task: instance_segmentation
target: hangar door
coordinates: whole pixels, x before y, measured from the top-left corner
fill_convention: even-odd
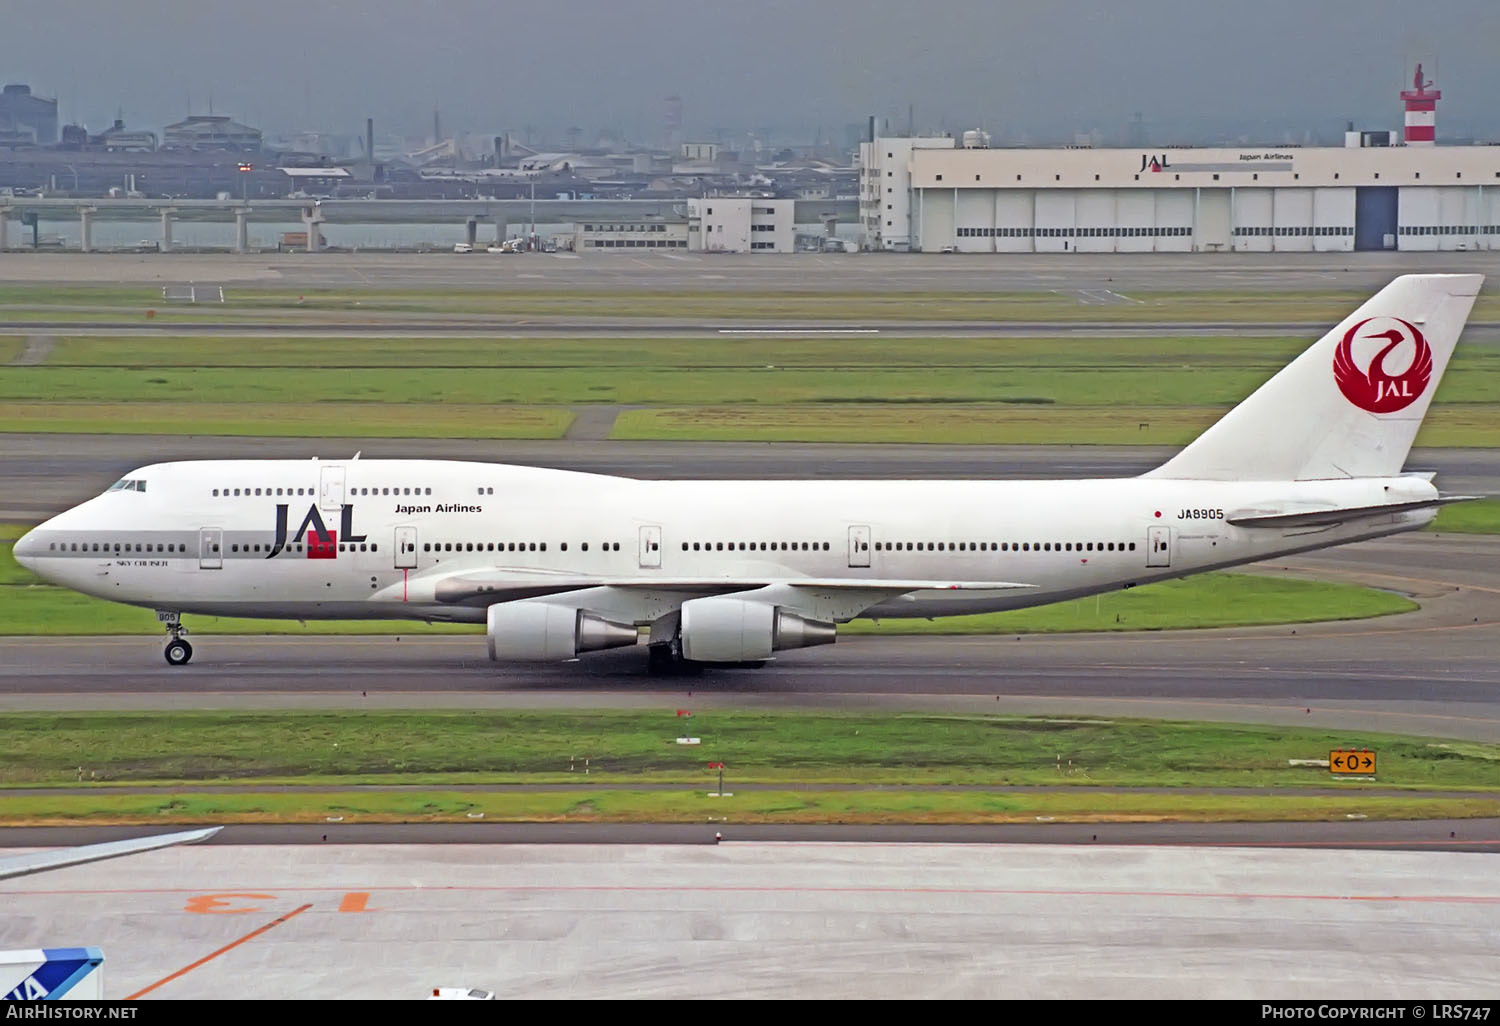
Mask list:
[[[1073,190],[1040,190],[1035,193],[1035,213],[1034,242],[1036,252],[1062,252],[1070,250],[1075,226],[1075,198]]]
[[[1199,189],[1197,196],[1196,224],[1194,224],[1195,242],[1198,249],[1206,251],[1218,251],[1230,249],[1232,240],[1231,231],[1232,219],[1229,189]]]
[[[1354,248],[1358,251],[1376,251],[1396,248],[1398,197],[1398,187],[1359,187],[1355,189],[1355,225]]]
[[[1272,189],[1258,188],[1235,188],[1232,193],[1234,228],[1234,247],[1235,251],[1270,252],[1273,247],[1273,227],[1274,223]]]

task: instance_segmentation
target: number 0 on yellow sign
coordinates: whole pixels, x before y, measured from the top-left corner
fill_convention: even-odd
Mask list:
[[[1347,774],[1374,775],[1376,771],[1376,752],[1368,750],[1335,750],[1330,752],[1329,759],[1330,772],[1334,774]]]

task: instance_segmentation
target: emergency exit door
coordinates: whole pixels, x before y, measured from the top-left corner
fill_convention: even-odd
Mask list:
[[[870,527],[862,525],[856,525],[848,527],[848,567],[871,567],[870,550]]]
[[[345,503],[345,468],[341,466],[325,466],[321,468],[319,506],[322,510],[340,510]]]
[[[661,567],[662,563],[661,543],[662,531],[661,526],[651,525],[639,527],[639,557],[638,564],[641,569],[656,569]]]
[[[1170,567],[1171,527],[1153,527],[1148,530],[1148,548],[1146,566],[1151,567]]]
[[[394,547],[395,559],[394,565],[396,569],[413,569],[417,567],[417,527],[395,527],[395,543]]]
[[[200,552],[200,569],[222,569],[222,529],[212,528],[202,528],[200,532],[199,548]]]

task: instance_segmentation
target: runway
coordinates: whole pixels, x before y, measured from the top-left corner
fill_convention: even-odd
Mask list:
[[[1366,581],[1419,595],[1421,611],[1377,620],[1256,628],[1146,633],[1002,636],[849,637],[834,646],[786,653],[760,670],[711,670],[692,678],[648,676],[642,651],[592,653],[575,663],[523,668],[489,663],[481,637],[195,637],[197,655],[186,669],[165,666],[157,637],[0,639],[0,709],[547,707],[668,705],[688,700],[705,707],[930,710],[1027,714],[1087,714],[1298,725],[1500,741],[1500,539],[1427,535],[1366,542],[1339,552],[1276,562],[1269,569]]]
[[[82,283],[156,285],[191,282],[250,288],[479,288],[725,291],[862,293],[884,291],[1107,291],[1127,294],[1131,291],[1375,291],[1401,272],[1494,272],[1500,268],[1500,252],[1468,252],[1149,254],[663,254],[397,254],[328,252],[315,254],[104,254],[12,252],[0,255],[0,280],[17,284]]]
[[[1500,897],[1493,857],[1476,853],[1038,845],[772,843],[753,841],[712,845],[382,845],[204,846],[173,848],[1,882],[0,948],[85,943],[103,948],[106,998],[419,998],[439,986],[481,987],[503,998],[1159,998],[1489,1000],[1500,981],[1495,909]]]

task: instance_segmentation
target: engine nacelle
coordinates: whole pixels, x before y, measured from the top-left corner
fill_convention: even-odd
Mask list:
[[[682,657],[695,662],[751,662],[767,659],[773,651],[833,643],[836,639],[836,625],[830,622],[810,619],[769,604],[730,596],[689,600],[681,606]]]
[[[583,652],[633,645],[639,640],[635,625],[615,622],[581,609],[542,602],[519,601],[489,606],[487,613],[487,636],[490,659],[495,661],[556,662],[568,660]]]

